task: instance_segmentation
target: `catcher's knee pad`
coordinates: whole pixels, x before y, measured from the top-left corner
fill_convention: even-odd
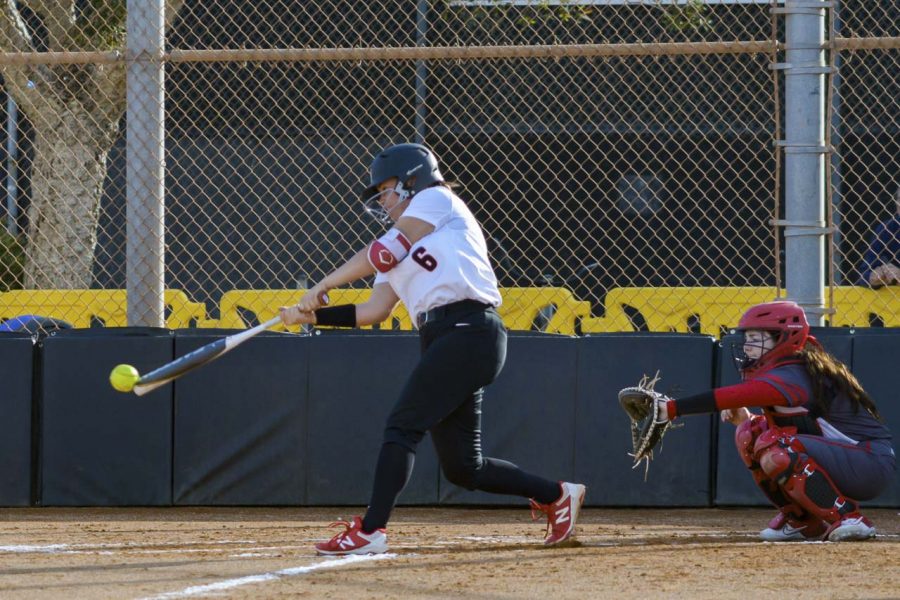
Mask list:
[[[799,458],[799,454],[806,451],[801,442],[793,436],[787,436],[776,427],[765,431],[756,439],[753,449],[753,457],[767,477],[781,486],[793,471],[794,465]]]
[[[749,419],[741,423],[737,428],[735,434],[735,443],[739,454],[746,465],[752,468],[755,463],[753,455],[753,450],[756,439],[767,429],[768,425],[766,419],[761,415],[754,415]]]

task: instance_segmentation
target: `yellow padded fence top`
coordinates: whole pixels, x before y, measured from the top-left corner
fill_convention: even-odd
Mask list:
[[[254,316],[258,322],[263,322],[277,316],[278,310],[281,306],[295,305],[304,294],[304,290],[249,290],[232,290],[223,294],[220,300],[220,318],[216,320],[203,320],[197,324],[201,327],[245,328],[252,324],[247,322],[246,317]],[[334,305],[363,303],[367,301],[371,293],[370,289],[335,289],[329,291],[330,304]],[[391,329],[392,321],[396,319],[400,324],[401,329],[412,329],[411,320],[402,305],[397,306],[389,319],[378,325],[383,329]],[[298,331],[301,326],[288,326],[280,325],[273,329],[284,331]],[[373,329],[370,325],[364,329]]]
[[[582,333],[625,331],[637,329],[637,318],[642,319],[648,331],[699,332],[717,337],[737,325],[743,313],[754,304],[774,300],[778,295],[775,287],[624,287],[611,290],[606,296],[604,317],[582,319]],[[871,289],[853,286],[834,287],[834,303],[835,313],[830,319],[833,326],[869,327],[876,320],[888,327],[900,326],[900,288]]]
[[[88,328],[94,326],[122,327],[127,325],[127,292],[121,289],[104,290],[82,289],[71,289],[67,290],[14,290],[0,294],[0,321],[23,315],[38,315],[62,320],[77,328]],[[164,290],[164,301],[167,311],[166,326],[173,329],[190,327],[206,317],[205,307],[202,303],[192,302],[182,290]]]
[[[590,303],[576,299],[570,291],[564,288],[501,288],[503,303],[498,310],[510,330],[531,330],[536,321],[544,320],[542,331],[571,335],[575,334],[577,320],[590,316]],[[201,327],[243,328],[250,325],[245,317],[252,316],[260,323],[275,316],[279,307],[295,304],[303,294],[303,290],[234,290],[224,293],[220,302],[220,320],[204,320],[197,324]],[[334,289],[329,291],[331,305],[366,302],[370,294],[369,289]],[[398,303],[390,317],[377,326],[381,329],[413,330],[412,319],[402,304]],[[280,330],[298,330],[299,326],[278,326]]]
[[[779,295],[774,287],[624,287],[611,289],[605,297],[603,317],[591,317],[591,303],[576,298],[569,289],[558,287],[501,287],[503,301],[499,311],[508,329],[515,331],[537,330],[559,334],[622,332],[638,330],[704,333],[717,337],[736,326],[741,316],[751,305],[775,299]],[[0,293],[0,322],[19,316],[31,314],[62,319],[78,329],[99,326],[118,327],[127,326],[127,295],[125,290],[18,290]],[[173,329],[193,327],[241,329],[274,317],[279,307],[295,304],[305,292],[297,289],[253,290],[228,290],[219,300],[220,319],[208,319],[205,304],[191,301],[183,290],[165,290],[166,326]],[[834,287],[834,314],[829,318],[832,326],[868,327],[875,323],[888,327],[900,327],[900,286],[874,289],[852,286]],[[413,331],[412,319],[402,304],[398,303],[388,319],[376,326],[380,329]],[[336,289],[329,292],[332,305],[366,302],[370,289]],[[299,326],[278,326],[276,330],[299,330]]]

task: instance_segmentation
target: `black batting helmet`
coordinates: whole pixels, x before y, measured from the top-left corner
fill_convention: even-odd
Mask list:
[[[369,172],[369,184],[362,194],[362,199],[364,203],[378,193],[377,186],[391,178],[396,177],[410,197],[423,190],[433,185],[444,181],[443,177],[440,172],[436,156],[426,147],[420,144],[408,143],[403,143],[388,147],[380,152],[372,161]]]

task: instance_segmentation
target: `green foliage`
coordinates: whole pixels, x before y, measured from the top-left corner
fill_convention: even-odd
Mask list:
[[[708,30],[712,28],[712,21],[709,15],[710,10],[708,5],[702,0],[687,0],[686,4],[680,5],[674,2],[664,7],[664,12],[663,21],[668,29],[674,30],[680,32],[685,32],[694,31],[699,32]]]
[[[571,23],[590,19],[592,9],[588,6],[576,4],[571,0],[561,0],[557,3],[552,3],[547,0],[539,0],[527,5],[512,5],[505,0],[490,0],[489,3],[471,6],[457,5],[452,8],[470,27],[497,24],[506,21],[522,27],[531,27],[552,22]],[[446,2],[439,2],[436,4],[444,4],[448,11],[450,5]]]
[[[120,49],[125,45],[126,33],[126,18],[127,12],[125,0],[89,0],[83,10],[77,26],[77,33],[74,37],[74,41],[80,49],[106,50]]]
[[[520,24],[533,26],[543,21],[549,21],[555,19],[561,22],[566,23],[573,22],[579,20],[587,20],[590,18],[591,8],[584,5],[578,5],[570,6],[570,0],[560,0],[559,4],[551,5],[547,0],[541,0],[533,6],[529,6],[529,11],[524,12],[519,18]]]
[[[24,249],[20,240],[3,230],[0,234],[0,292],[4,292],[13,289],[21,289],[23,284]]]

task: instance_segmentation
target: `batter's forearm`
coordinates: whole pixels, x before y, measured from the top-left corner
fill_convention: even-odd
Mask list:
[[[356,304],[356,319],[357,325],[361,327],[383,322],[390,316],[390,310],[384,311],[381,307],[377,307],[368,303]]]
[[[369,262],[366,255],[366,250],[362,250],[324,278],[321,283],[329,289],[335,288],[358,280],[375,274],[375,269]]]

